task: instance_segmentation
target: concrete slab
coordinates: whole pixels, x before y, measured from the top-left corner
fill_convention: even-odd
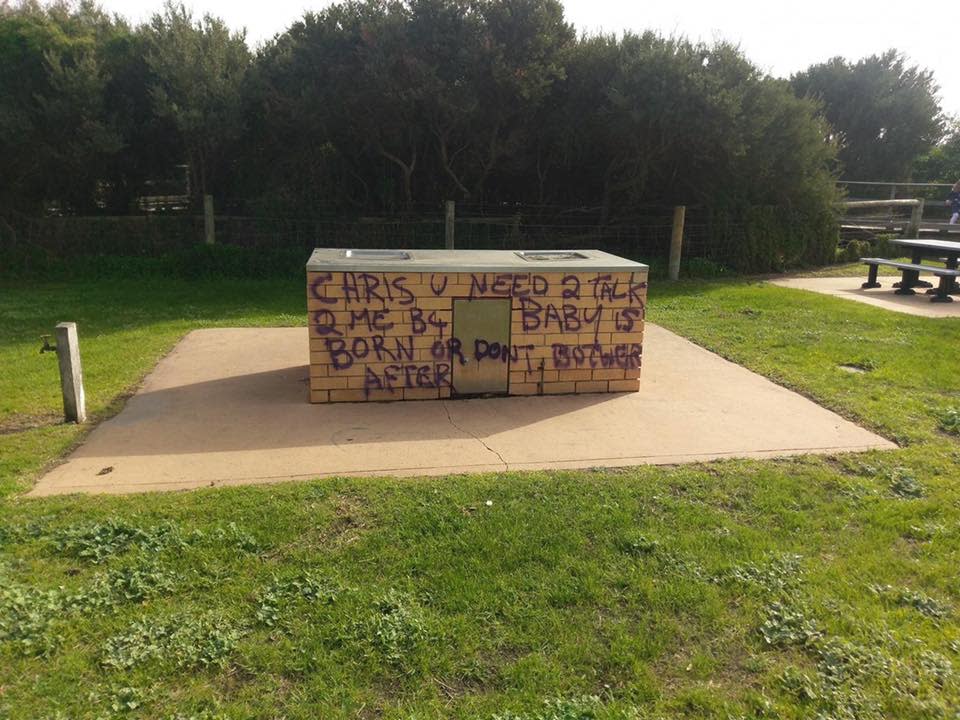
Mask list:
[[[307,401],[307,329],[218,329],[193,331],[162,360],[122,411],[93,430],[80,448],[38,481],[30,496],[80,492],[124,493],[252,483],[336,475],[417,475],[521,469],[666,464],[730,457],[765,457],[891,448],[894,444],[755,374],[658,327],[647,324],[640,393],[360,404],[311,405]]]
[[[924,289],[918,289],[916,295],[910,296],[896,295],[892,284],[899,281],[899,276],[880,276],[879,281],[884,287],[866,290],[861,289],[861,284],[866,281],[866,272],[863,276],[853,277],[792,278],[770,280],[771,284],[784,287],[811,291],[851,300],[902,313],[933,318],[960,317],[960,298],[951,303],[932,303]]]

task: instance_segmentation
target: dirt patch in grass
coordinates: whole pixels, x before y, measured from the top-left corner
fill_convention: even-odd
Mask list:
[[[6,417],[0,418],[0,435],[14,434],[37,428],[62,424],[64,421],[62,415],[55,413],[38,413],[34,414],[16,413]]]
[[[862,374],[868,372],[873,369],[855,363],[847,363],[838,365],[838,368],[846,372],[854,374]]]
[[[356,541],[361,534],[368,528],[369,524],[364,511],[364,503],[361,497],[353,495],[338,495],[335,501],[333,521],[320,533],[319,541],[325,545],[345,545]]]

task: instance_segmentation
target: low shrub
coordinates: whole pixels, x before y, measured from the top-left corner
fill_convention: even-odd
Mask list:
[[[935,619],[940,619],[946,617],[952,611],[950,606],[923,593],[905,588],[888,585],[871,585],[869,589],[880,598],[895,605],[902,607],[909,607],[926,616]]]
[[[954,435],[960,435],[960,408],[954,407],[949,407],[938,418],[939,429],[946,433]]]
[[[375,600],[373,610],[366,620],[365,626],[367,639],[380,656],[391,665],[402,667],[408,664],[411,655],[415,653],[427,637],[426,625],[423,610],[415,599],[404,593],[395,590],[391,590]]]
[[[159,550],[169,545],[182,542],[177,527],[170,525],[159,525],[147,528],[140,528],[119,520],[109,519],[101,523],[78,524],[53,531],[51,538],[56,550],[64,555],[98,564],[115,555],[121,554],[134,547],[154,551]]]
[[[895,258],[901,256],[903,252],[902,249],[899,249],[890,242],[896,236],[890,235],[878,235],[874,240],[870,249],[870,255],[883,258]]]
[[[864,257],[869,257],[872,253],[872,247],[869,241],[865,240],[849,240],[843,248],[838,248],[837,253],[837,260],[840,262],[855,262]]]
[[[151,662],[159,662],[183,669],[200,668],[210,666],[223,666],[242,636],[242,630],[227,618],[210,615],[201,617],[177,616],[162,620],[151,619],[135,621],[123,632],[107,639],[102,650],[101,665],[107,669],[127,669]]]

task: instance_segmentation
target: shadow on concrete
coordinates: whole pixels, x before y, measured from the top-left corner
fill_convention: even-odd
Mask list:
[[[102,425],[99,435],[77,451],[81,456],[87,448],[97,455],[121,454],[126,456],[271,449],[331,445],[381,443],[470,438],[474,436],[461,428],[451,416],[483,409],[485,435],[512,430],[611,401],[623,395],[580,395],[459,399],[430,401],[312,404],[308,402],[308,367],[304,365],[215,379],[138,393],[130,399],[122,412]]]

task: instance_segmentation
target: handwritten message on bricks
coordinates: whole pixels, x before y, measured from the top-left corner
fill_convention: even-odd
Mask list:
[[[333,401],[449,398],[458,366],[470,363],[502,363],[508,365],[510,395],[630,391],[638,388],[647,287],[646,272],[494,273],[415,273],[309,272],[307,289],[311,360],[311,401]],[[510,299],[510,330],[497,337],[462,340],[454,330],[454,300]]]

